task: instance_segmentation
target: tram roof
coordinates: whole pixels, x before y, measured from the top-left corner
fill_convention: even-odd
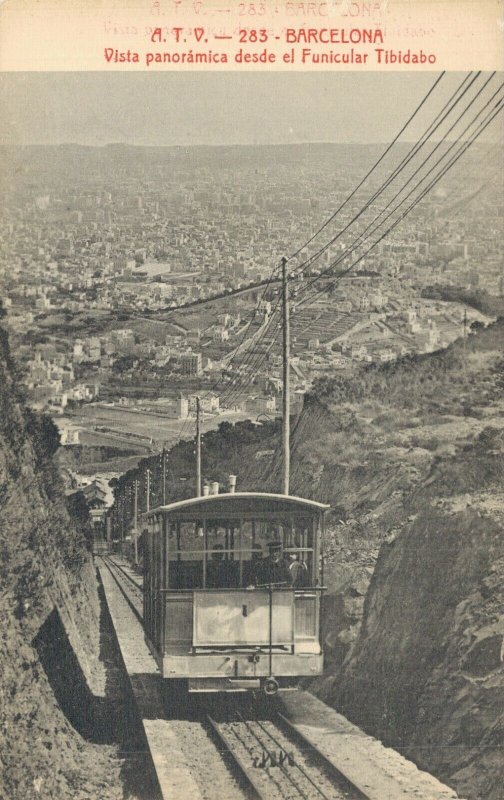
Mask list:
[[[278,511],[282,506],[285,510],[297,508],[309,511],[327,511],[331,506],[319,502],[291,495],[255,492],[236,492],[232,493],[223,493],[190,498],[154,508],[148,514],[158,514],[162,512],[184,511],[193,507],[197,508],[203,512],[216,510],[219,506],[228,506],[233,503],[244,510],[248,508],[258,511],[261,503],[270,504]],[[220,507],[219,511],[224,510]]]

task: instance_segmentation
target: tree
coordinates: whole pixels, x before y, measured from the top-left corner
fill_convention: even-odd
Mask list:
[[[37,415],[28,408],[27,413],[27,429],[32,437],[38,465],[41,466],[51,459],[60,446],[60,436],[59,431],[52,419],[48,414]]]
[[[84,535],[88,551],[92,551],[93,532],[88,504],[82,491],[78,491],[67,496],[65,500],[67,510],[69,515],[75,522],[78,528]]]
[[[112,368],[115,373],[122,373],[133,369],[137,360],[134,356],[130,355],[126,355],[118,358],[114,363]]]
[[[474,320],[470,325],[470,330],[476,332],[480,330],[484,329],[485,325],[481,321],[477,320]]]

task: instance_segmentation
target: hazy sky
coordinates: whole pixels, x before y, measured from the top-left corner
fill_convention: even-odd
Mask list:
[[[319,73],[162,73],[0,73],[0,143],[76,143],[96,145],[117,142],[146,145],[201,144],[249,144],[315,142],[385,142],[391,139],[433,83],[439,73],[349,73],[335,71]],[[444,78],[428,112],[430,121],[462,76],[453,72]],[[413,127],[406,138],[413,139],[418,131]],[[426,121],[420,116],[418,126]]]

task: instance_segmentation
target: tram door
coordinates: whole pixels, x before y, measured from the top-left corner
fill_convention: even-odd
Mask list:
[[[144,532],[144,627],[150,640],[154,645],[156,637],[156,610],[157,606],[156,595],[156,583],[155,578],[156,566],[155,557],[156,535],[150,530]]]
[[[153,537],[153,548],[152,579],[153,583],[152,587],[153,605],[153,625],[154,643],[156,647],[160,652],[162,651],[163,613],[163,566],[162,537],[159,531]]]

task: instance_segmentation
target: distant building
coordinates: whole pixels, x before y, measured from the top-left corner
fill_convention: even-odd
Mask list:
[[[92,524],[95,529],[100,530],[104,524],[106,513],[112,502],[113,498],[109,489],[102,486],[97,480],[93,480],[89,485],[85,486],[80,490],[84,496],[89,509]]]
[[[199,376],[202,372],[202,358],[201,353],[187,353],[179,355],[178,360],[181,370],[184,375],[194,375]]]
[[[176,415],[178,419],[184,419],[188,417],[189,411],[189,402],[187,398],[180,396],[176,402]]]
[[[113,341],[117,343],[134,343],[134,333],[132,329],[116,329],[111,332],[111,336]]]
[[[59,432],[61,445],[65,446],[79,443],[80,435],[80,431],[69,424],[67,420],[63,419],[57,419],[56,424]]]
[[[200,398],[200,410],[207,413],[214,413],[220,410],[220,399],[219,395],[213,392],[209,392]],[[189,407],[193,412],[196,411],[197,401],[197,395],[192,395],[189,399]]]
[[[245,407],[246,411],[259,414],[260,413],[276,412],[276,401],[274,397],[262,396],[256,396],[258,397],[248,398],[245,403]]]
[[[100,384],[98,383],[85,383],[84,386],[90,398],[92,399],[96,398],[99,394],[100,388]]]
[[[213,331],[212,338],[213,336],[213,341],[218,342],[223,342],[229,340],[229,333],[228,329],[222,326],[216,326]]]
[[[200,341],[201,337],[201,332],[199,328],[187,331],[186,340],[187,344],[192,345],[198,345]]]
[[[270,301],[263,299],[261,299],[258,306],[259,312],[261,312],[267,315],[268,317],[271,313],[272,305]]]

